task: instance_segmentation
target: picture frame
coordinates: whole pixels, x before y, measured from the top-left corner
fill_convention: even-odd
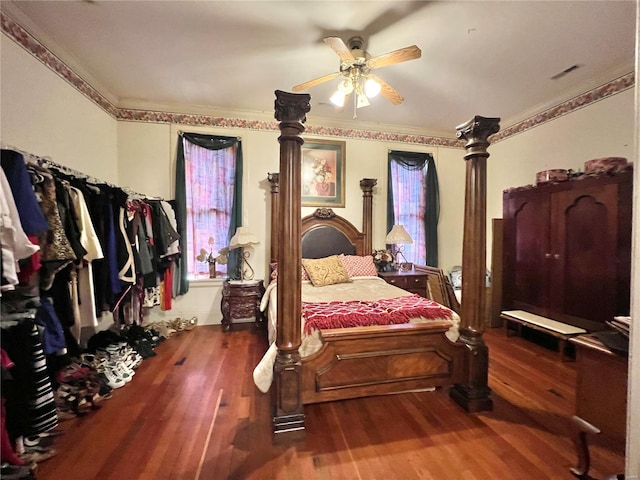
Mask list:
[[[302,180],[301,206],[345,207],[345,142],[341,141],[312,139],[305,142],[302,146],[302,165],[301,174]]]

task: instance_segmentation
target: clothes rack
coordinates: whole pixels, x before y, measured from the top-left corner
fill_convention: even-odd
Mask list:
[[[0,142],[0,147],[4,150],[12,150],[21,154],[27,163],[34,163],[45,168],[53,168],[64,174],[86,180],[88,182],[94,184],[104,184],[114,188],[119,188],[131,197],[141,198],[158,199],[158,197],[154,197],[137,192],[128,187],[119,187],[109,182],[104,181],[92,176],[67,166],[57,163],[47,156],[39,156],[7,144]]]

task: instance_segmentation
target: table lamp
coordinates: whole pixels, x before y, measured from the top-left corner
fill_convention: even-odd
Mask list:
[[[408,263],[403,253],[402,254],[403,247],[400,245],[409,244],[413,244],[413,239],[402,225],[396,224],[388,234],[385,239],[386,244],[392,244],[392,253],[397,269],[405,270],[399,266],[404,265],[399,262],[400,256],[404,259],[404,264]]]
[[[255,273],[248,261],[250,255],[250,251],[246,249],[252,245],[259,244],[259,238],[246,227],[241,226],[236,229],[235,235],[231,238],[229,247],[230,251],[237,248],[241,248],[241,256],[242,258],[240,267],[241,279],[243,281],[253,279]]]

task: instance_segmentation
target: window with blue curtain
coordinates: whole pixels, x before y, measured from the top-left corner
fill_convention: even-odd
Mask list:
[[[439,190],[435,162],[432,155],[428,153],[395,151],[389,151],[388,158],[388,184],[387,233],[396,224],[403,225],[413,240],[413,244],[403,245],[403,253],[407,261],[422,265],[438,267],[438,251],[437,228],[439,216]]]
[[[241,212],[242,146],[239,138],[189,133],[182,133],[178,139],[178,152],[176,168],[176,213],[181,235],[181,250],[180,279],[183,284],[182,288],[188,290],[188,279],[209,278],[209,263],[202,260],[202,249],[213,258],[217,257],[222,249],[228,247],[230,239],[241,222]],[[226,263],[216,263],[216,271],[223,277],[234,277],[238,266],[237,251],[231,251]]]

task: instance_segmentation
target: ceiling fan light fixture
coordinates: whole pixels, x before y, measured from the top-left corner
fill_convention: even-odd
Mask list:
[[[380,93],[381,89],[381,85],[373,79],[368,77],[364,84],[364,90],[367,97],[372,98],[376,96]]]
[[[345,98],[346,94],[342,91],[339,88],[330,98],[331,103],[338,107],[343,107],[344,105]]]

